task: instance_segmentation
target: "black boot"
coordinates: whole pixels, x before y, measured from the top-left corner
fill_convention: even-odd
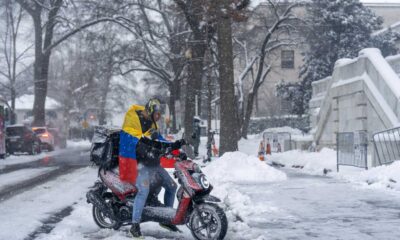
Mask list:
[[[141,239],[143,238],[140,230],[140,224],[138,223],[133,223],[130,229],[130,233],[132,234],[133,238],[137,238]]]

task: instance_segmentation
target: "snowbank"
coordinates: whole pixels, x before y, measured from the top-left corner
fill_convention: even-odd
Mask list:
[[[388,188],[396,190],[400,190],[400,160],[389,165],[381,166],[373,168],[369,170],[364,170],[357,172],[347,172],[345,171],[333,174],[340,178],[341,178],[367,186],[373,188],[380,189],[384,188],[384,189]]]
[[[226,239],[255,239],[259,236],[254,234],[249,224],[254,214],[262,212],[267,214],[271,207],[264,203],[260,204],[253,202],[249,196],[239,190],[238,186],[251,186],[267,184],[277,181],[283,181],[287,179],[286,174],[281,171],[271,167],[260,161],[257,157],[248,155],[242,152],[228,152],[221,157],[214,160],[208,165],[203,170],[214,186],[212,194],[218,197],[222,200],[224,209],[229,222],[229,227]],[[245,140],[250,145],[251,140]]]
[[[67,140],[67,147],[70,148],[90,148],[91,146],[91,142],[87,140],[81,140],[77,141]]]
[[[208,166],[203,169],[204,173],[208,176],[211,182],[220,182],[218,183],[227,182],[245,183],[254,182],[263,182],[282,181],[287,179],[286,174],[269,166],[262,162],[255,156],[250,156],[244,153],[240,152],[229,152],[224,154],[221,158],[217,159],[209,164]]]
[[[296,150],[289,151],[281,153],[274,153],[271,155],[267,155],[267,161],[284,165],[288,167],[293,167],[300,168],[304,171],[311,174],[323,174],[324,169],[331,170],[336,170],[336,159],[337,155],[336,151],[328,148],[324,148],[319,152],[311,152]]]
[[[304,173],[316,175],[322,175],[326,174],[331,177],[342,179],[349,181],[356,185],[376,189],[391,189],[399,191],[400,189],[400,161],[384,166],[375,167],[368,170],[347,166],[340,166],[340,171],[336,173],[336,151],[328,148],[324,148],[319,152],[310,152],[294,150],[282,153],[276,153],[269,156],[267,161],[274,163],[281,164],[286,167],[295,168]]]
[[[240,139],[239,144],[238,142],[239,151],[253,156],[257,156],[258,153],[259,143],[261,140],[261,135],[248,135],[248,139]]]

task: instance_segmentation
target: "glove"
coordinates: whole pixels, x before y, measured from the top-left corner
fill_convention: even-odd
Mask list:
[[[157,140],[159,137],[159,132],[157,130],[153,130],[152,132],[151,130],[151,139],[153,140]]]
[[[174,149],[180,149],[183,145],[187,144],[186,143],[184,139],[179,139],[181,140],[178,140],[171,144],[171,148]]]

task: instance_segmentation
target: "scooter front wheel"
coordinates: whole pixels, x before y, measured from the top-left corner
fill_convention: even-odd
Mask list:
[[[94,206],[93,207],[92,211],[93,215],[93,218],[95,222],[100,228],[104,228],[117,230],[121,227],[121,223],[118,221],[108,218],[98,207]]]
[[[227,230],[228,224],[226,216],[224,212],[221,208],[214,204],[210,203],[203,203],[205,204],[198,205],[192,213],[190,217],[189,224],[191,232],[195,239],[202,240],[221,240],[225,237]]]

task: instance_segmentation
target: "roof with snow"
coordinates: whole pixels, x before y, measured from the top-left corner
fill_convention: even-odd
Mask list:
[[[20,97],[16,99],[15,108],[18,110],[31,110],[33,109],[34,95],[25,94]],[[57,109],[61,108],[61,104],[55,100],[49,97],[46,97],[45,108],[46,109]],[[7,102],[11,105],[11,101]]]

